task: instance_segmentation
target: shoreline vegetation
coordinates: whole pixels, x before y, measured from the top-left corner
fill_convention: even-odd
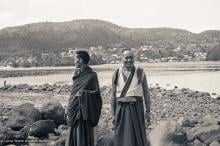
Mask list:
[[[0,109],[0,127],[8,126],[7,130],[3,128],[0,128],[0,137],[2,132],[8,132],[12,138],[16,139],[12,133],[17,133],[17,135],[27,135],[24,137],[18,137],[23,140],[34,141],[38,140],[39,141],[44,140],[48,142],[48,145],[62,143],[64,142],[67,131],[65,115],[66,107],[69,96],[71,85],[52,85],[48,84],[40,85],[33,85],[22,84],[18,85],[10,85],[0,88],[0,96],[1,100]],[[152,124],[149,128],[151,128],[150,137],[153,137],[158,134],[158,130],[162,130],[161,133],[165,132],[163,136],[170,132],[171,136],[180,136],[182,139],[181,143],[185,143],[190,146],[194,146],[195,143],[210,144],[218,140],[219,140],[219,132],[216,136],[215,132],[219,131],[220,117],[219,118],[220,106],[220,96],[215,99],[211,98],[211,93],[194,91],[187,88],[180,89],[176,87],[170,90],[164,89],[159,86],[149,88],[151,99],[151,120]],[[98,146],[102,143],[106,143],[112,135],[112,119],[110,106],[111,90],[110,86],[101,86],[101,92],[103,100],[103,105],[101,117],[99,124],[95,130],[96,141]],[[45,113],[41,113],[46,110],[49,113],[58,113],[62,110],[63,116],[62,122],[49,130],[43,129],[61,117],[49,117],[45,118]],[[42,115],[40,119],[35,120],[30,124],[26,123],[25,111],[30,109],[38,111]],[[152,144],[159,139],[161,135],[159,131],[159,138],[157,135],[157,139],[151,139]],[[21,123],[25,124],[16,130],[16,125],[20,125]],[[19,117],[23,116],[24,119],[19,122]],[[173,129],[173,131],[165,128],[167,126]],[[16,114],[12,113],[16,111],[21,111]],[[31,131],[28,127],[36,130]],[[180,125],[180,129],[176,128]],[[11,144],[15,144],[14,140]],[[37,134],[42,133],[42,136]],[[172,139],[170,139],[171,143]]]

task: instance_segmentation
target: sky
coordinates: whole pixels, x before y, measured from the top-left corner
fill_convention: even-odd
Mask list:
[[[108,21],[124,27],[137,28],[144,28],[167,27],[185,29],[192,32],[197,33],[207,30],[220,30],[220,0],[0,0],[0,29],[6,27],[21,25],[31,23],[50,21],[48,22],[60,22],[69,21],[77,19],[98,19]]]

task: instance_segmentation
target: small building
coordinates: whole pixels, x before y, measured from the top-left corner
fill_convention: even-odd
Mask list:
[[[69,48],[68,55],[70,57],[74,57],[75,53],[76,50],[72,48]]]
[[[44,59],[50,56],[50,54],[48,53],[42,53],[41,56],[42,59]]]

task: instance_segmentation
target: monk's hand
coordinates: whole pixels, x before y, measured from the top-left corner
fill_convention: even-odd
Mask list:
[[[113,117],[112,120],[112,126],[114,126],[110,129],[115,130],[115,117]]]
[[[83,93],[84,91],[85,93],[85,90],[81,90],[77,92],[77,96],[81,96]]]
[[[148,126],[152,125],[151,124],[150,117],[150,115],[147,111],[145,115],[145,119],[146,121]]]
[[[113,116],[112,120],[112,124],[115,125],[115,118]]]
[[[83,90],[80,90],[79,92],[79,96],[81,96],[83,94]]]

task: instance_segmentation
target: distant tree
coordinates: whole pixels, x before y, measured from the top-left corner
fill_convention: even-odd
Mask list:
[[[101,64],[106,63],[103,59],[102,55],[98,54],[96,54],[92,53],[91,56],[90,64],[93,65]]]
[[[26,60],[24,61],[23,62],[19,64],[19,66],[24,67],[31,67],[31,63],[30,63]]]
[[[59,63],[56,64],[56,66],[73,66],[74,64],[74,59],[71,57],[67,57],[65,58],[59,58]]]
[[[206,60],[211,61],[216,61],[220,60],[220,44],[216,45],[214,48],[213,46],[213,50],[212,48],[210,51],[208,51],[207,55]]]

